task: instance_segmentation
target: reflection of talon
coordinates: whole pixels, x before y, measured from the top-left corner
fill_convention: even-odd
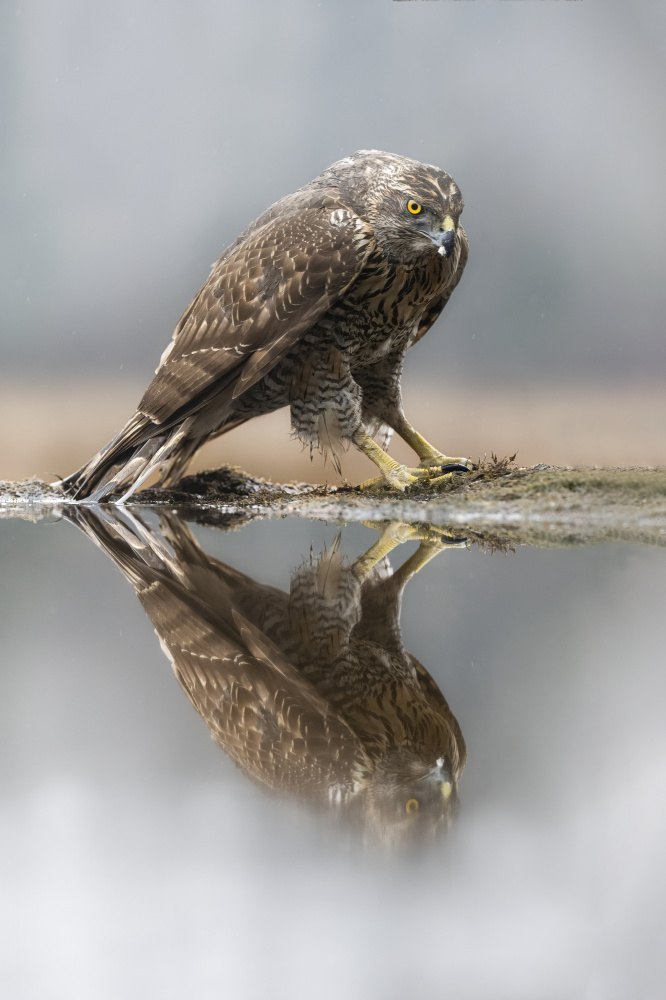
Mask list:
[[[422,540],[423,533],[428,530],[429,526],[398,521],[385,522],[368,520],[362,522],[365,526],[370,527],[380,532],[384,543],[390,543],[394,546],[402,544],[407,541],[414,540]]]
[[[425,523],[387,522],[379,522],[363,521],[366,525],[381,531],[381,537],[367,552],[354,563],[354,568],[359,577],[364,577],[380,560],[384,558],[395,548],[409,541],[416,541],[420,542],[419,549],[407,561],[398,573],[407,574],[407,578],[415,573],[439,552],[446,548],[467,548],[466,538],[454,534],[445,528]]]
[[[412,526],[411,540],[416,540],[433,546],[439,549],[443,548],[458,547],[467,548],[467,542],[464,536],[452,533],[450,530],[434,525],[426,524]]]

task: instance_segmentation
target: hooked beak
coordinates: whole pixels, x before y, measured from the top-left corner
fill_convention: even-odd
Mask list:
[[[455,245],[456,233],[455,222],[450,216],[446,216],[443,221],[442,227],[439,231],[428,233],[431,239],[438,249],[438,253],[447,259],[452,255]]]
[[[429,777],[437,782],[440,788],[441,796],[447,803],[454,790],[454,784],[452,775],[450,762],[448,758],[438,758],[436,765],[429,773]]]

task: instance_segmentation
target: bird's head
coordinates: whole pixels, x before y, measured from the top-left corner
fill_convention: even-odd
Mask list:
[[[463,200],[459,189],[449,174],[433,166],[392,154],[375,151],[361,151],[348,159],[351,165],[350,172],[364,177],[365,185],[363,215],[372,227],[378,244],[386,257],[394,263],[412,266],[436,255],[446,260],[453,258],[460,241],[458,234],[459,222],[463,207]]]
[[[362,826],[367,839],[397,846],[430,840],[447,831],[459,810],[456,776],[449,757],[441,757],[426,763],[404,748],[396,748],[376,769],[371,782],[356,799],[355,806],[358,811],[356,819]]]

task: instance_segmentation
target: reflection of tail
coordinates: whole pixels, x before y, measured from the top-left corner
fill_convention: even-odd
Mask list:
[[[96,502],[128,486],[124,499],[140,486],[153,472],[158,472],[160,484],[167,484],[179,478],[190,459],[201,443],[198,438],[187,440],[193,417],[176,424],[160,429],[149,417],[137,412],[108,444],[83,467],[58,484],[77,498]]]
[[[138,593],[151,587],[157,579],[178,581],[183,576],[172,554],[140,519],[129,513],[126,520],[122,519],[104,508],[85,505],[86,506],[67,506],[65,517],[79,528],[116,564]]]

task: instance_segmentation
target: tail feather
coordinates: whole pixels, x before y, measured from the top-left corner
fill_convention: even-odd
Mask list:
[[[152,423],[144,414],[136,413],[116,435],[90,460],[78,470],[56,484],[76,498],[86,498],[96,486],[101,485],[111,477],[114,469],[124,463],[149,436],[148,427]]]
[[[159,452],[163,446],[165,434],[151,438],[135,451],[125,463],[119,466],[115,465],[108,475],[91,491],[86,494],[85,499],[93,503],[99,502],[129,485],[130,489],[125,494],[122,499],[126,499],[151,474],[154,456]]]
[[[165,479],[191,457],[193,442],[188,441],[188,435],[194,418],[190,417],[173,429],[150,439],[115,476],[113,481],[90,496],[97,501],[111,492],[130,483],[129,489],[123,494],[118,502],[123,503],[155,472],[159,472],[159,482],[162,486]]]
[[[172,486],[183,474],[191,458],[206,439],[226,433],[249,419],[249,415],[233,415],[228,405],[236,375],[231,371],[227,378],[211,387],[187,406],[187,412],[177,412],[166,422],[158,424],[141,411],[137,411],[119,432],[87,463],[68,477],[53,484],[62,488],[74,499],[98,502],[127,487],[127,491],[121,498],[122,503],[153,473],[158,473],[158,484]],[[213,429],[206,423],[203,435],[195,430],[197,416],[214,402],[220,425]]]
[[[137,412],[119,432],[87,463],[71,475],[55,484],[61,487],[75,499],[98,501],[131,482],[132,486],[131,492],[164,461],[169,458],[182,441],[190,422],[186,420],[176,427],[159,431],[151,420],[143,414]]]

